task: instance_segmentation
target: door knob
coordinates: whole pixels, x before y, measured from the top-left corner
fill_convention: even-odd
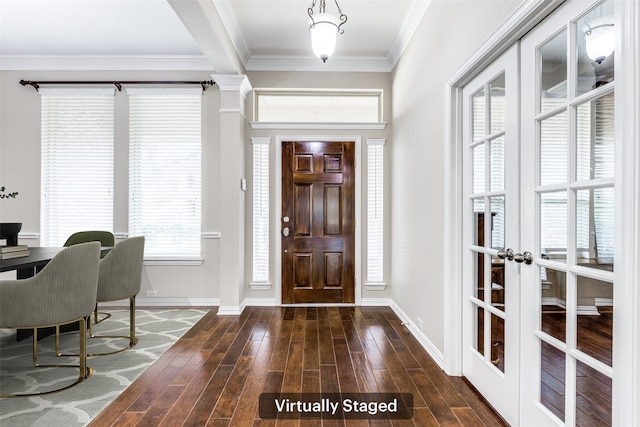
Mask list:
[[[290,232],[289,227],[284,227],[282,231],[282,232],[285,237],[288,237]]]
[[[525,253],[516,253],[513,258],[514,261],[518,263],[523,263],[523,261],[526,265],[530,265],[532,263],[533,259],[532,253],[528,251],[523,252]]]
[[[505,250],[504,249],[500,250],[497,252],[497,256],[501,259],[513,260],[514,258],[514,253],[512,249],[510,248],[509,248]]]

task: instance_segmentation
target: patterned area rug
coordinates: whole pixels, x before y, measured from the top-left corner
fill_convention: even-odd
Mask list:
[[[38,397],[0,399],[0,425],[16,427],[21,426],[63,427],[85,426],[96,416],[197,322],[208,311],[197,309],[170,309],[146,310],[136,309],[136,335],[140,342],[131,349],[112,355],[88,358],[88,366],[93,368],[93,375],[71,389]],[[0,330],[0,391],[8,393],[42,390],[72,383],[77,379],[78,369],[34,368],[32,362],[32,339],[16,342],[14,330]],[[129,335],[128,310],[107,310],[113,314],[110,319],[93,326],[95,335]],[[38,359],[41,364],[78,364],[78,358],[66,357],[56,358],[54,353],[55,339],[53,335],[38,341]],[[95,339],[88,339],[88,353],[110,351],[127,345],[128,341],[124,339]],[[78,353],[78,333],[61,334],[61,348],[63,353]]]

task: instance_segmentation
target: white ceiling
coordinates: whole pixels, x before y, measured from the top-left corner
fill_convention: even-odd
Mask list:
[[[335,53],[325,64],[313,56],[310,46],[307,9],[311,6],[311,0],[0,0],[0,69],[145,69],[162,68],[203,69],[220,72],[239,72],[239,62],[246,70],[309,71],[317,70],[354,71],[391,71],[427,7],[429,0],[339,0],[340,7],[348,17],[343,34],[339,35]],[[338,13],[334,0],[327,0],[326,12]]]

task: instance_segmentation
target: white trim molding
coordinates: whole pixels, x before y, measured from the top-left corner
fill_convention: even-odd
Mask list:
[[[383,130],[387,127],[387,122],[302,122],[257,122],[253,121],[249,123],[253,130]]]
[[[233,316],[233,315],[237,316],[241,314],[245,307],[245,303],[240,306],[219,306],[218,310],[217,315],[224,316],[230,315]]]
[[[18,234],[18,238],[21,239],[28,239],[30,240],[35,239],[39,239],[40,237],[40,233],[34,232],[24,232],[26,233],[21,232]]]
[[[63,71],[94,71],[127,70],[133,71],[142,70],[150,70],[211,71],[215,70],[204,55],[0,55],[0,70],[6,71],[15,70],[28,71],[32,70]]]
[[[176,258],[178,257],[156,258],[150,257],[143,260],[143,265],[148,266],[198,266],[202,265],[204,261],[203,258]]]
[[[221,237],[221,232],[203,232],[201,233],[202,239],[220,239]]]
[[[213,74],[212,77],[219,88],[221,92],[229,92],[227,91],[236,92],[240,92],[242,97],[246,99],[247,94],[252,91],[252,87],[247,76],[239,74]]]
[[[386,289],[387,284],[383,282],[366,282],[365,285],[365,290],[370,291],[382,291]]]
[[[252,290],[258,290],[263,291],[270,290],[272,286],[272,282],[251,282],[249,285]]]

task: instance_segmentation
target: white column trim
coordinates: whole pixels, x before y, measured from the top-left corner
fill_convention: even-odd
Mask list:
[[[226,74],[213,74],[212,77],[219,88],[221,92],[240,92],[241,96],[246,99],[247,94],[252,91],[252,87],[247,76],[246,75]]]

